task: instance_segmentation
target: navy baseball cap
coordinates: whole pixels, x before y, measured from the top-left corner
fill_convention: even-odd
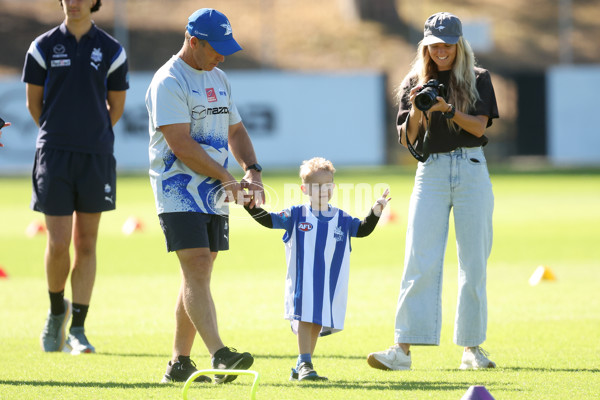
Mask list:
[[[196,11],[188,18],[187,31],[190,35],[202,40],[206,40],[214,49],[218,53],[224,56],[230,55],[242,49],[242,47],[237,43],[233,37],[232,30],[230,23],[226,16],[217,10],[207,8],[203,8]]]
[[[423,45],[429,45],[439,43],[456,44],[462,35],[462,24],[459,18],[452,14],[445,12],[441,12],[432,15],[426,20],[424,28],[424,38],[422,42]]]

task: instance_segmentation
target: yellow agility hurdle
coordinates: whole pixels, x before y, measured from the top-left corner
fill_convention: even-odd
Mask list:
[[[256,400],[256,391],[258,386],[259,378],[259,374],[257,371],[249,370],[237,370],[233,369],[229,370],[223,369],[205,369],[203,370],[199,370],[195,372],[189,377],[184,385],[183,390],[183,400],[188,400],[187,393],[189,388],[196,378],[200,375],[206,374],[229,375],[254,375],[254,380],[251,388],[250,397],[251,400]]]

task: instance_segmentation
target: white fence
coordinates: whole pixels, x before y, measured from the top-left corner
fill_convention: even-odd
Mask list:
[[[297,167],[303,160],[317,156],[327,157],[336,165],[377,165],[385,163],[385,85],[383,75],[373,72],[357,72],[342,74],[283,72],[279,71],[227,71],[231,82],[234,99],[251,136],[260,163],[266,168]],[[30,117],[25,105],[25,86],[17,75],[0,81],[0,116],[13,125],[5,129],[1,140],[5,147],[0,148],[0,174],[22,174],[31,171],[37,133],[37,128]],[[152,73],[132,73],[130,79],[130,85],[123,117],[115,127],[115,154],[119,171],[145,171],[148,167],[148,118],[144,100],[147,88],[152,77]]]
[[[553,165],[600,165],[600,125],[595,116],[599,113],[598,100],[598,91],[600,87],[600,66],[563,66],[551,68],[547,73],[547,130],[548,156]]]

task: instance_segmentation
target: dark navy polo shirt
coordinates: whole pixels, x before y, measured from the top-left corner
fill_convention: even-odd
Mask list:
[[[108,154],[113,154],[114,135],[106,103],[107,90],[122,91],[128,89],[128,66],[125,51],[115,39],[94,25],[78,42],[63,24],[37,37],[32,43],[27,53],[22,78],[24,82],[36,85],[44,86],[44,102],[39,122],[40,126],[36,148],[47,147],[78,152]]]

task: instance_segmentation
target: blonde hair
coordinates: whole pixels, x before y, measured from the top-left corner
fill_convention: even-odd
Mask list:
[[[476,63],[473,51],[469,43],[461,36],[456,45],[456,57],[452,67],[450,81],[448,91],[448,102],[454,105],[456,109],[467,114],[473,108],[480,97],[476,87],[475,67]],[[407,76],[417,78],[417,84],[424,84],[431,79],[437,79],[438,75],[437,66],[429,54],[428,46],[421,41],[418,46],[417,52],[416,56],[411,65],[411,70]],[[397,90],[398,101],[401,102],[402,90],[402,85]],[[457,129],[455,124],[449,120],[450,128]]]
[[[330,172],[333,175],[336,171],[332,163],[328,160],[324,158],[320,157],[315,157],[311,159],[303,161],[300,167],[299,175],[303,182],[306,182],[308,178],[317,172],[324,171]]]

